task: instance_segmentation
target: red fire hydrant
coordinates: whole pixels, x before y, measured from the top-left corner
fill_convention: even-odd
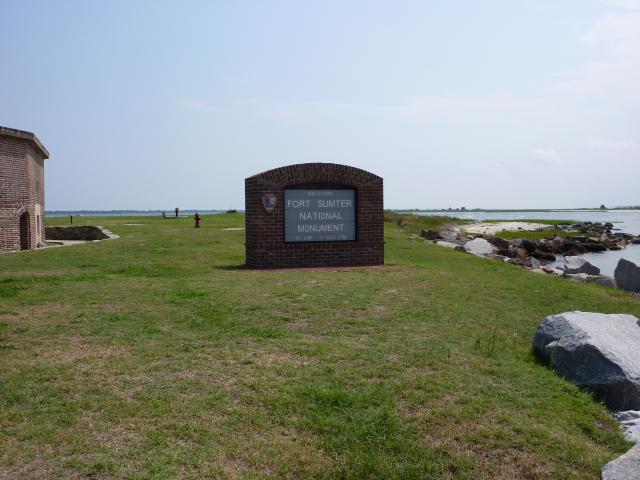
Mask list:
[[[200,215],[196,212],[194,217],[195,223],[195,228],[200,228],[200,221],[201,219]]]

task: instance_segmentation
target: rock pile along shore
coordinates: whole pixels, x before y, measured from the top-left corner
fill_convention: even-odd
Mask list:
[[[566,236],[557,236],[540,240],[522,238],[507,240],[495,235],[484,236],[470,235],[458,229],[439,232],[432,230],[423,230],[421,234],[424,238],[431,240],[440,245],[458,249],[466,252],[523,267],[539,273],[564,276],[580,283],[593,283],[614,288],[618,279],[619,287],[632,292],[640,292],[640,267],[627,260],[621,260],[616,271],[616,279],[601,275],[599,269],[578,256],[588,252],[603,252],[609,250],[620,250],[631,244],[640,244],[640,236],[619,232],[613,232],[613,223],[603,223],[582,222],[570,225],[564,225],[557,227],[572,233]],[[560,266],[557,262],[561,256],[564,261]]]

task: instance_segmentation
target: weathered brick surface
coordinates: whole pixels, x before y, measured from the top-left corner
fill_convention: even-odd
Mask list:
[[[380,265],[384,263],[383,179],[367,171],[344,165],[325,163],[310,163],[280,167],[245,179],[246,243],[246,264],[251,268],[263,269],[278,268],[356,266]],[[355,189],[357,212],[357,237],[356,241],[284,243],[284,189],[292,187],[347,187]],[[262,206],[262,196],[268,192],[276,195],[277,201],[275,209],[269,214]]]
[[[0,252],[20,250],[21,246],[20,237],[20,216],[26,213],[29,220],[29,236],[28,247],[32,249],[45,242],[44,213],[44,160],[48,157],[48,153],[32,133],[0,127]]]

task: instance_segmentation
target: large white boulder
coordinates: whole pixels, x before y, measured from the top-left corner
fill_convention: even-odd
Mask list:
[[[560,375],[591,392],[614,411],[631,410],[640,410],[640,328],[636,317],[625,314],[608,314],[581,312],[575,311],[547,317],[540,325],[533,339],[533,350],[543,361],[548,364]]]
[[[582,258],[577,256],[568,256],[564,258],[564,264],[563,268],[566,274],[577,274],[584,273],[590,275],[600,275],[600,269]]]
[[[628,452],[605,465],[602,471],[602,480],[640,480],[640,445],[637,445]]]
[[[494,246],[486,240],[482,238],[476,238],[476,239],[469,241],[464,244],[464,249],[468,252],[477,255],[482,256],[490,254],[494,252]]]
[[[615,277],[616,283],[621,289],[633,292],[640,292],[640,266],[626,259],[622,258],[619,261],[615,271]]]

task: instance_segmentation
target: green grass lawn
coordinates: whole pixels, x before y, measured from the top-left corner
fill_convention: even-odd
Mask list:
[[[444,216],[407,214],[403,214],[387,210],[384,213],[385,222],[394,223],[407,232],[418,234],[423,230],[432,230],[439,231],[448,226],[461,225],[473,222],[470,220]]]
[[[391,222],[386,224],[386,267],[325,271],[252,271],[244,269],[244,231],[224,229],[244,226],[242,214],[203,216],[203,228],[194,230],[192,219],[131,218],[76,218],[74,223],[103,225],[122,237],[116,240],[0,256],[0,478],[240,478],[497,479],[598,478],[601,466],[629,448],[604,407],[533,360],[529,345],[536,328],[546,315],[571,310],[640,314],[640,304],[623,292],[535,274],[515,267],[427,244]],[[69,220],[50,218],[49,225],[64,224]]]

